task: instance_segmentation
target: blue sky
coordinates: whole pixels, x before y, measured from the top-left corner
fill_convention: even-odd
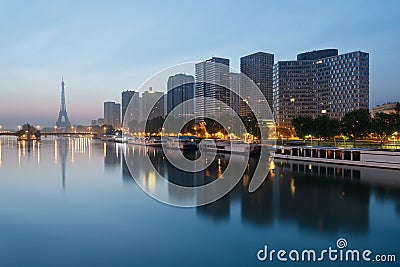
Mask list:
[[[120,101],[120,92],[125,89],[136,89],[153,74],[169,66],[190,61],[204,60],[214,55],[230,58],[232,67],[238,68],[240,56],[259,51],[275,53],[275,61],[294,59],[298,53],[322,48],[338,48],[340,53],[360,50],[370,52],[370,77],[371,105],[400,100],[398,77],[400,57],[400,16],[400,1],[200,1],[17,1],[0,1],[0,124],[10,127],[29,121],[34,124],[53,125],[57,118],[59,107],[60,79],[63,74],[66,84],[68,113],[73,124],[88,124],[92,118],[102,117],[103,102],[107,100]]]

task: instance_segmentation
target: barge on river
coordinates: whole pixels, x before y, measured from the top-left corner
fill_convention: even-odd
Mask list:
[[[318,162],[338,164],[344,164],[358,166],[381,168],[400,169],[400,151],[378,150],[374,150],[366,148],[349,148],[327,147],[295,146],[276,146],[275,153],[275,158],[295,160],[314,162]]]

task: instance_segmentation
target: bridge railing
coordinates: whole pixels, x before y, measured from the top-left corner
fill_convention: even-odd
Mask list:
[[[58,133],[52,132],[43,132],[42,131],[41,136],[54,135],[52,136],[56,135],[60,136],[65,135],[94,135],[97,133],[89,132],[56,132]],[[0,136],[15,136],[17,135],[16,132],[6,131],[0,131]]]

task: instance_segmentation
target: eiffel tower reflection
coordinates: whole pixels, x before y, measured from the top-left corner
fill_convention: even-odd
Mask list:
[[[55,139],[55,149],[57,150],[55,153],[55,159],[57,164],[57,154],[60,161],[61,168],[62,182],[63,191],[65,191],[66,175],[66,162],[68,154],[69,146],[69,140],[65,138]]]

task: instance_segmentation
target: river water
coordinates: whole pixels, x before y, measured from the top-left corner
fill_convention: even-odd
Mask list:
[[[216,202],[198,208],[177,208],[158,202],[141,190],[132,177],[124,159],[124,153],[148,154],[160,172],[168,172],[169,179],[179,184],[191,183],[192,175],[174,171],[174,167],[168,163],[161,149],[102,142],[83,138],[51,138],[29,144],[3,136],[0,140],[0,266],[311,266],[397,266],[400,256],[400,171],[317,164],[302,162],[276,160],[268,178],[256,192],[248,194],[248,187],[253,167],[258,159],[250,158],[247,172],[230,193]],[[281,262],[276,258],[262,262],[257,259],[257,252],[266,245],[271,249],[297,250],[337,248],[336,241],[340,238],[346,239],[348,248],[373,251],[373,254],[396,255],[397,263],[357,262],[350,263],[338,260],[319,262]],[[223,170],[230,159],[230,155],[219,155],[204,173],[211,179]],[[150,189],[158,186],[153,173],[143,173],[143,181]],[[139,163],[134,168],[142,168]]]

